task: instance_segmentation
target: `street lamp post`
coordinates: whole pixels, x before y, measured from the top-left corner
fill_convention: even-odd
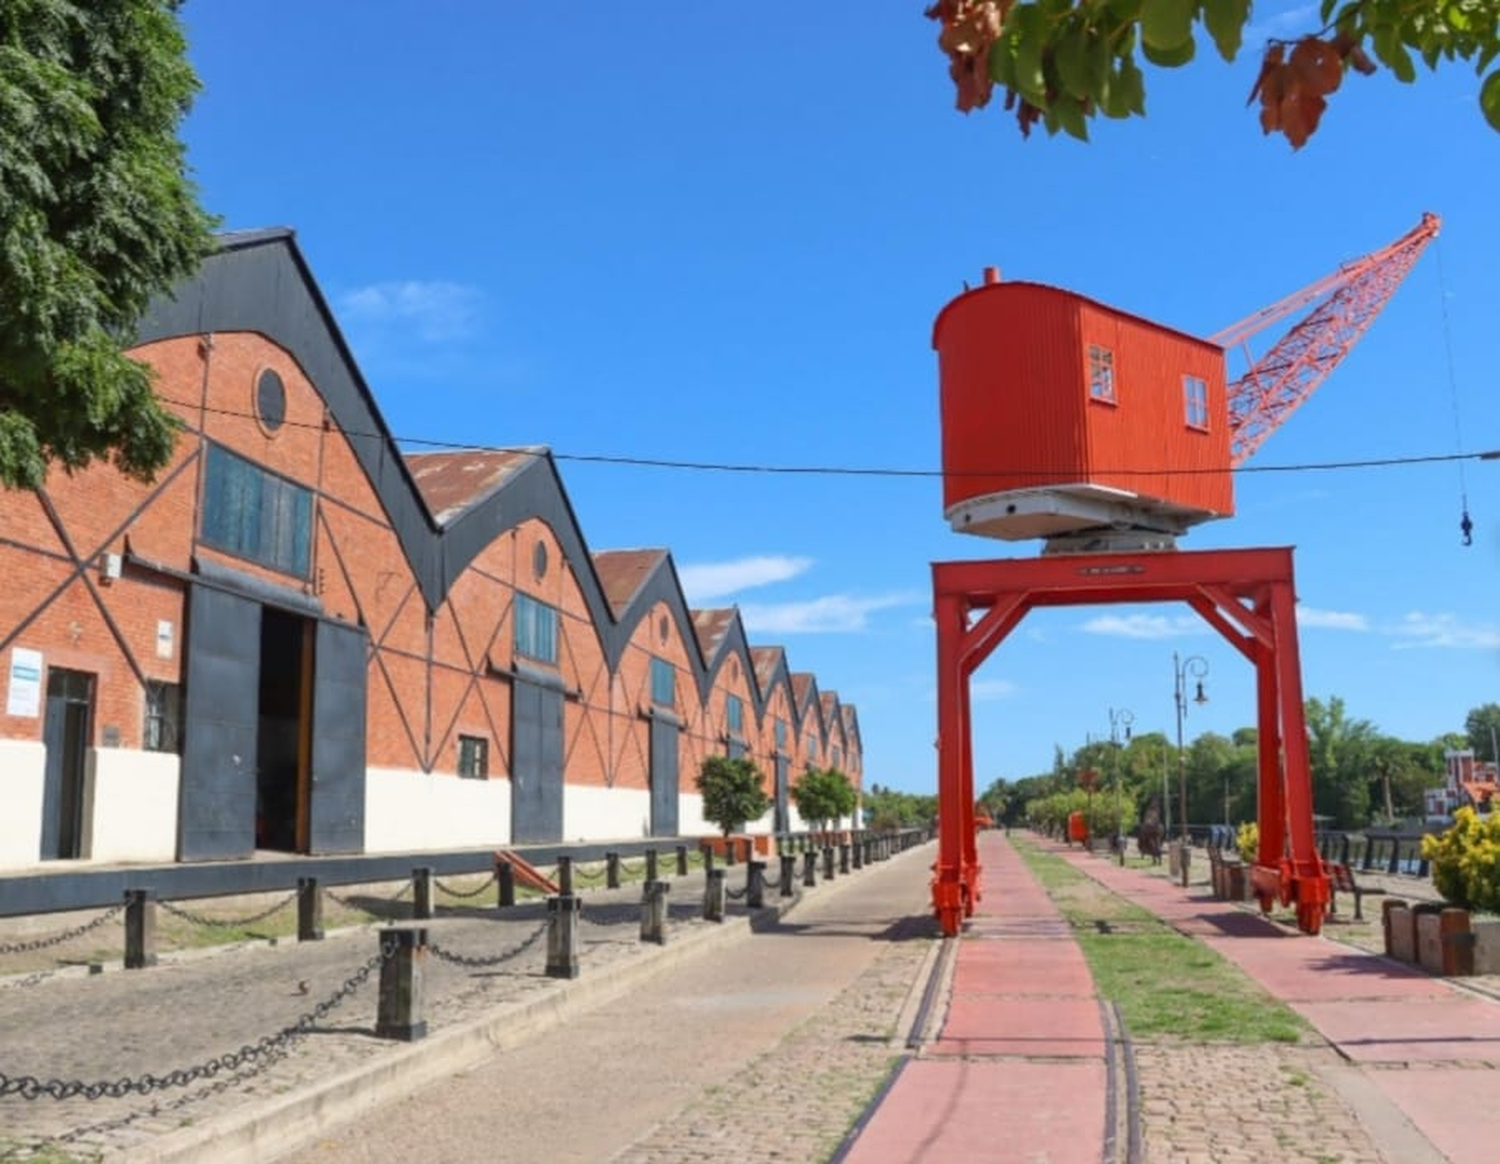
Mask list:
[[[1122,779],[1117,749],[1119,743],[1118,732],[1123,727],[1124,739],[1128,742],[1131,736],[1131,726],[1134,717],[1132,712],[1127,709],[1119,709],[1109,708],[1111,756],[1114,768],[1116,811],[1116,823],[1115,832],[1118,858],[1118,862],[1122,867],[1125,862],[1125,839],[1123,835]]]
[[[1179,861],[1182,885],[1188,884],[1188,851],[1189,837],[1183,742],[1183,721],[1187,711],[1185,687],[1188,676],[1196,680],[1196,692],[1193,700],[1200,705],[1207,702],[1202,680],[1208,672],[1208,663],[1202,656],[1192,656],[1180,660],[1174,651],[1174,697],[1176,712],[1176,731],[1178,758],[1180,841]]]

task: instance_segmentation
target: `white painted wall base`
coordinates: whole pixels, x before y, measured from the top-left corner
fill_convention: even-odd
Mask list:
[[[40,862],[41,827],[46,750],[41,741],[0,740],[0,869],[14,869],[34,866]]]
[[[432,849],[500,847],[509,844],[511,785],[507,778],[479,780],[413,771],[370,768],[366,775],[365,849],[372,853]]]
[[[570,842],[612,839],[627,839],[650,836],[650,791],[635,789],[614,789],[595,786],[564,785],[563,795],[563,839]]]
[[[707,835],[718,835],[721,831],[718,826],[705,820],[702,815],[702,796],[698,792],[689,794],[679,794],[679,833],[686,836]]]
[[[179,791],[181,762],[177,754],[109,748],[89,750],[86,761],[81,852],[85,858],[100,862],[123,861],[174,861],[176,857]]]

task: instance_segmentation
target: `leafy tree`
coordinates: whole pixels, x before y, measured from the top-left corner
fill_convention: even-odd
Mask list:
[[[961,112],[987,105],[997,84],[1005,93],[1005,109],[1014,111],[1023,136],[1039,121],[1051,135],[1061,131],[1086,141],[1089,120],[1100,113],[1113,119],[1145,114],[1145,78],[1140,64],[1177,68],[1195,59],[1200,26],[1225,62],[1237,57],[1251,13],[1251,0],[937,0],[926,13],[942,25],[937,43],[948,58]],[[1262,131],[1283,133],[1293,148],[1300,148],[1317,127],[1328,100],[1349,69],[1368,75],[1384,67],[1405,83],[1415,80],[1414,52],[1432,70],[1441,62],[1471,61],[1483,75],[1500,52],[1500,0],[1448,0],[1444,3],[1394,0],[1320,0],[1318,26],[1293,39],[1270,39],[1249,101],[1259,102]],[[1500,71],[1489,71],[1478,91],[1481,112],[1491,126],[1500,131]]]
[[[1359,827],[1368,821],[1370,807],[1369,756],[1376,732],[1368,720],[1352,720],[1347,716],[1344,700],[1334,695],[1326,704],[1314,696],[1306,701],[1305,712],[1315,812],[1331,817],[1336,828]]]
[[[906,793],[873,784],[864,797],[862,805],[868,827],[880,831],[891,831],[902,828],[928,825],[937,815],[937,800],[935,796]]]
[[[808,769],[790,791],[790,795],[803,819],[815,824],[821,829],[826,829],[830,823],[853,813],[858,801],[858,796],[847,775],[835,768],[820,769],[813,767]]]
[[[719,826],[725,837],[748,821],[758,819],[770,808],[772,801],[762,786],[763,777],[751,761],[743,757],[732,759],[717,754],[703,760],[696,782],[702,797],[702,816]]]
[[[1465,733],[1467,737],[1467,746],[1473,750],[1477,757],[1493,760],[1500,759],[1496,754],[1496,743],[1500,738],[1500,704],[1491,702],[1470,709],[1465,721]]]
[[[152,393],[150,370],[122,353],[150,299],[193,271],[211,247],[213,221],[199,205],[176,131],[199,84],[189,64],[175,0],[5,0],[0,5],[0,364],[0,483],[13,488],[39,487],[51,461],[71,470],[105,458],[132,477],[148,481],[171,458],[177,425]]]

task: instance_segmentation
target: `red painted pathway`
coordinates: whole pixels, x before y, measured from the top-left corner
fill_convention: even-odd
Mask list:
[[[1000,833],[984,832],[978,837],[986,894],[958,942],[949,1007],[936,1040],[907,1063],[844,1158],[847,1164],[984,1161],[1036,1164],[1098,1164],[1104,1153],[1107,1079],[1105,1031],[1099,1002],[1083,954],[1047,896]]]

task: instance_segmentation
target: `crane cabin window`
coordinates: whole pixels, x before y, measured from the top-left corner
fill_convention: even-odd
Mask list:
[[[1088,350],[1089,378],[1089,399],[1112,404],[1117,403],[1115,376],[1112,350],[1091,343]]]
[[[1183,383],[1185,422],[1189,427],[1205,431],[1209,428],[1208,417],[1207,388],[1206,382],[1201,378],[1184,374]]]

